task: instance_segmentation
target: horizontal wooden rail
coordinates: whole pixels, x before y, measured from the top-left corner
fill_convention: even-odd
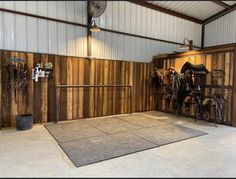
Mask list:
[[[132,85],[60,85],[56,86],[56,99],[57,111],[55,123],[57,123],[59,119],[60,107],[59,100],[60,102],[60,90],[63,88],[89,88],[106,87],[113,88],[118,87],[125,88],[129,88],[130,100],[130,114],[132,114]]]
[[[73,88],[88,87],[133,87],[130,85],[58,85],[60,86],[56,86],[56,88]]]

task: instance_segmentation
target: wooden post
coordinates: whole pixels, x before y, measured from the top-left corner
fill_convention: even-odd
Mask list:
[[[60,110],[60,88],[56,88],[56,104],[57,108],[56,113],[56,118],[55,122],[56,124],[59,120]]]
[[[236,60],[235,62],[236,58],[235,60],[236,55],[236,51],[234,51],[234,58],[230,60],[233,60],[233,82],[232,97],[232,105],[231,103],[232,107],[231,116],[232,117],[231,121],[231,125],[235,127],[236,127],[236,110],[233,110],[235,105],[236,105]]]
[[[89,0],[87,3],[87,55],[89,58],[92,54],[91,53],[91,40],[92,34],[90,30],[90,27],[92,18],[89,14],[88,12]]]
[[[130,86],[130,114],[132,114],[132,86]]]

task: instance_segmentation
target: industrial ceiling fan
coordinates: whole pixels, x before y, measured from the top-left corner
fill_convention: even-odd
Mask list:
[[[90,31],[95,32],[101,31],[100,30],[97,26],[94,19],[92,18],[96,18],[100,16],[104,13],[105,10],[107,5],[107,1],[95,1],[89,0],[88,3],[88,13],[90,17],[89,18],[91,19],[90,26]]]

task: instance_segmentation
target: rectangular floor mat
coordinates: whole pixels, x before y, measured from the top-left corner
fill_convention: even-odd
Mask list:
[[[118,133],[116,134],[109,135],[103,136],[84,139],[83,139],[76,141],[64,142],[59,144],[64,151],[77,167],[94,163],[121,156],[129,154],[147,149],[153,148],[159,146],[134,135],[125,133]]]
[[[122,132],[124,132],[132,130],[141,128],[140,126],[133,124],[127,122],[120,119],[116,117],[109,117],[107,118],[100,118],[96,119],[86,120],[87,123],[96,128],[108,134],[112,134]]]
[[[207,133],[194,129],[178,125],[173,124],[169,124],[167,125],[157,126],[153,127],[140,129],[138,130],[134,130],[129,133],[131,133],[142,138],[152,142],[158,145],[162,145],[171,143],[187,139],[203,135],[207,134]]]
[[[207,133],[201,131],[178,125],[166,123],[150,117],[140,116],[135,114],[131,115],[123,116],[119,119],[118,117],[98,118],[86,120],[78,120],[53,124],[48,124],[44,126],[57,141],[59,145],[77,167],[113,158],[129,154],[148,149],[175,142],[207,134]]]
[[[98,136],[105,135],[105,133],[93,127],[85,122],[81,119],[82,120],[78,120],[67,122],[52,124],[46,124],[45,127],[58,142],[64,142],[68,141],[81,139]]]
[[[131,114],[133,115],[129,115],[117,117],[123,120],[132,124],[139,125],[137,126],[144,127],[149,127],[163,125],[168,124],[168,123],[157,119],[142,115],[138,114]]]

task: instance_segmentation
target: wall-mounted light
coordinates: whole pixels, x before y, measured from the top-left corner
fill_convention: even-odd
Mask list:
[[[96,24],[95,20],[93,20],[95,19],[91,20],[90,31],[93,32],[99,32],[100,30],[100,29]]]
[[[193,50],[193,40],[189,40],[188,38],[184,38],[183,43],[183,45],[181,45],[180,44],[179,49],[189,49],[189,51]]]

